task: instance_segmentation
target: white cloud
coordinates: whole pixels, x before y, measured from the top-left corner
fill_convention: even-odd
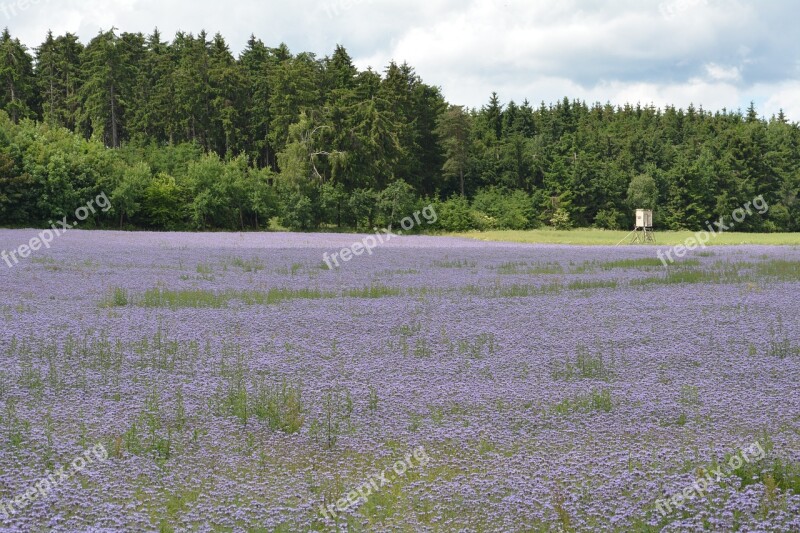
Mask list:
[[[765,86],[761,89],[763,94],[767,95],[764,107],[768,111],[767,116],[774,114],[777,115],[778,111],[782,109],[787,117],[791,120],[796,121],[800,121],[800,99],[797,98],[800,93],[800,80],[792,80],[777,85]]]
[[[441,85],[446,96],[454,102],[476,107],[485,103],[493,90],[505,99],[553,102],[565,96],[594,102],[633,103],[703,107],[708,110],[741,108],[754,99],[764,114],[773,114],[775,101],[762,96],[765,85],[756,90],[745,79],[745,72],[761,66],[753,57],[753,41],[737,42],[735,38],[753,30],[752,20],[759,18],[754,7],[737,1],[677,0],[655,6],[619,0],[602,4],[567,0],[553,4],[541,2],[470,0],[452,17],[418,23],[400,36],[389,49],[371,53],[358,61],[361,66],[385,64],[388,60],[409,61],[426,81]],[[791,117],[800,120],[800,113]]]
[[[712,80],[719,81],[741,81],[741,73],[739,67],[725,67],[714,63],[710,63],[705,66],[707,74]]]
[[[449,101],[474,106],[483,105],[494,90],[504,99],[552,102],[566,97],[620,104],[631,102],[701,106],[710,110],[744,107],[753,99],[762,114],[769,115],[783,107],[792,120],[800,120],[800,113],[791,92],[800,81],[800,42],[792,25],[800,13],[800,6],[777,3],[753,4],[744,0],[559,0],[300,0],[280,4],[255,0],[219,1],[141,0],[29,0],[28,9],[16,11],[7,22],[11,32],[33,48],[39,44],[50,27],[56,33],[77,32],[85,43],[102,28],[149,33],[157,25],[167,40],[177,31],[223,33],[235,54],[242,50],[252,32],[271,47],[285,41],[293,51],[314,51],[320,56],[330,54],[337,43],[345,46],[361,69],[369,65],[380,71],[392,60],[409,62],[427,83],[441,86]]]

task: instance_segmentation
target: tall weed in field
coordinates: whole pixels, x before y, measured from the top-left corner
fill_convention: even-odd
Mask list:
[[[288,434],[293,434],[300,430],[305,420],[301,389],[298,385],[290,384],[285,378],[280,384],[272,385],[262,381],[255,384],[252,412],[257,419],[267,421],[270,429],[281,431]]]
[[[322,400],[322,417],[314,420],[311,424],[310,430],[313,437],[324,449],[329,450],[334,448],[340,436],[353,427],[351,419],[354,407],[350,392],[334,389],[326,392]]]
[[[593,355],[585,345],[579,344],[576,349],[576,353],[575,357],[555,364],[551,374],[554,380],[561,381],[568,381],[586,379],[607,380],[611,379],[614,375],[613,367],[615,359],[613,352],[610,360],[604,357],[601,351]]]

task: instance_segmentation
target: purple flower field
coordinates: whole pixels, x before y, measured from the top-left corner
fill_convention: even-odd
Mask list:
[[[72,231],[10,268],[0,262],[0,504],[19,502],[14,511],[0,507],[0,531],[800,531],[800,248],[719,247],[691,253],[666,271],[650,247],[582,247],[500,244],[436,237],[399,237],[330,271],[321,258],[356,242],[356,235],[290,234],[169,234]],[[108,454],[38,497],[22,498],[37,481],[101,443]],[[391,480],[340,512],[336,503],[386,469]],[[0,250],[15,249],[36,234],[33,230],[2,230]],[[397,475],[391,467],[421,448],[427,458]],[[712,481],[681,501],[674,497],[710,474]]]

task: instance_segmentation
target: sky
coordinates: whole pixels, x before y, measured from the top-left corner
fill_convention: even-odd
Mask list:
[[[0,22],[31,49],[42,42],[49,28],[55,34],[76,33],[85,44],[101,30],[117,27],[120,31],[150,33],[157,26],[165,39],[179,31],[221,33],[237,56],[253,33],[270,47],[285,42],[293,52],[309,51],[321,57],[331,54],[338,43],[345,47],[358,67],[383,71],[390,61],[408,62],[427,84],[439,86],[450,103],[475,107],[485,106],[494,90],[503,102],[528,100],[534,105],[555,102],[565,96],[593,103],[694,106],[713,111],[746,109],[753,100],[760,115],[768,118],[782,109],[790,120],[800,122],[800,40],[795,22],[800,19],[800,2],[777,0],[604,0],[294,0],[282,3],[259,0],[0,0]]]

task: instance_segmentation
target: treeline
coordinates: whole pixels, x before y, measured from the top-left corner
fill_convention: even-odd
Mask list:
[[[382,72],[357,70],[343,46],[321,59],[310,53],[292,54],[284,44],[272,49],[253,36],[237,59],[221,35],[179,33],[168,43],[158,34],[101,32],[85,46],[72,34],[48,37],[32,52],[6,30],[0,38],[0,154],[0,226],[40,225],[65,215],[103,191],[111,197],[113,210],[92,222],[97,226],[179,230],[263,228],[275,223],[293,229],[371,228],[377,224],[389,224],[432,202],[438,206],[440,230],[590,226],[614,229],[632,226],[632,208],[654,207],[658,227],[697,229],[762,194],[771,207],[765,216],[749,217],[739,229],[758,231],[800,231],[800,128],[780,114],[765,121],[752,106],[744,112],[606,105],[564,100],[550,105],[502,104],[495,93],[480,110],[448,105],[438,88],[424,83],[409,65],[392,63]]]

